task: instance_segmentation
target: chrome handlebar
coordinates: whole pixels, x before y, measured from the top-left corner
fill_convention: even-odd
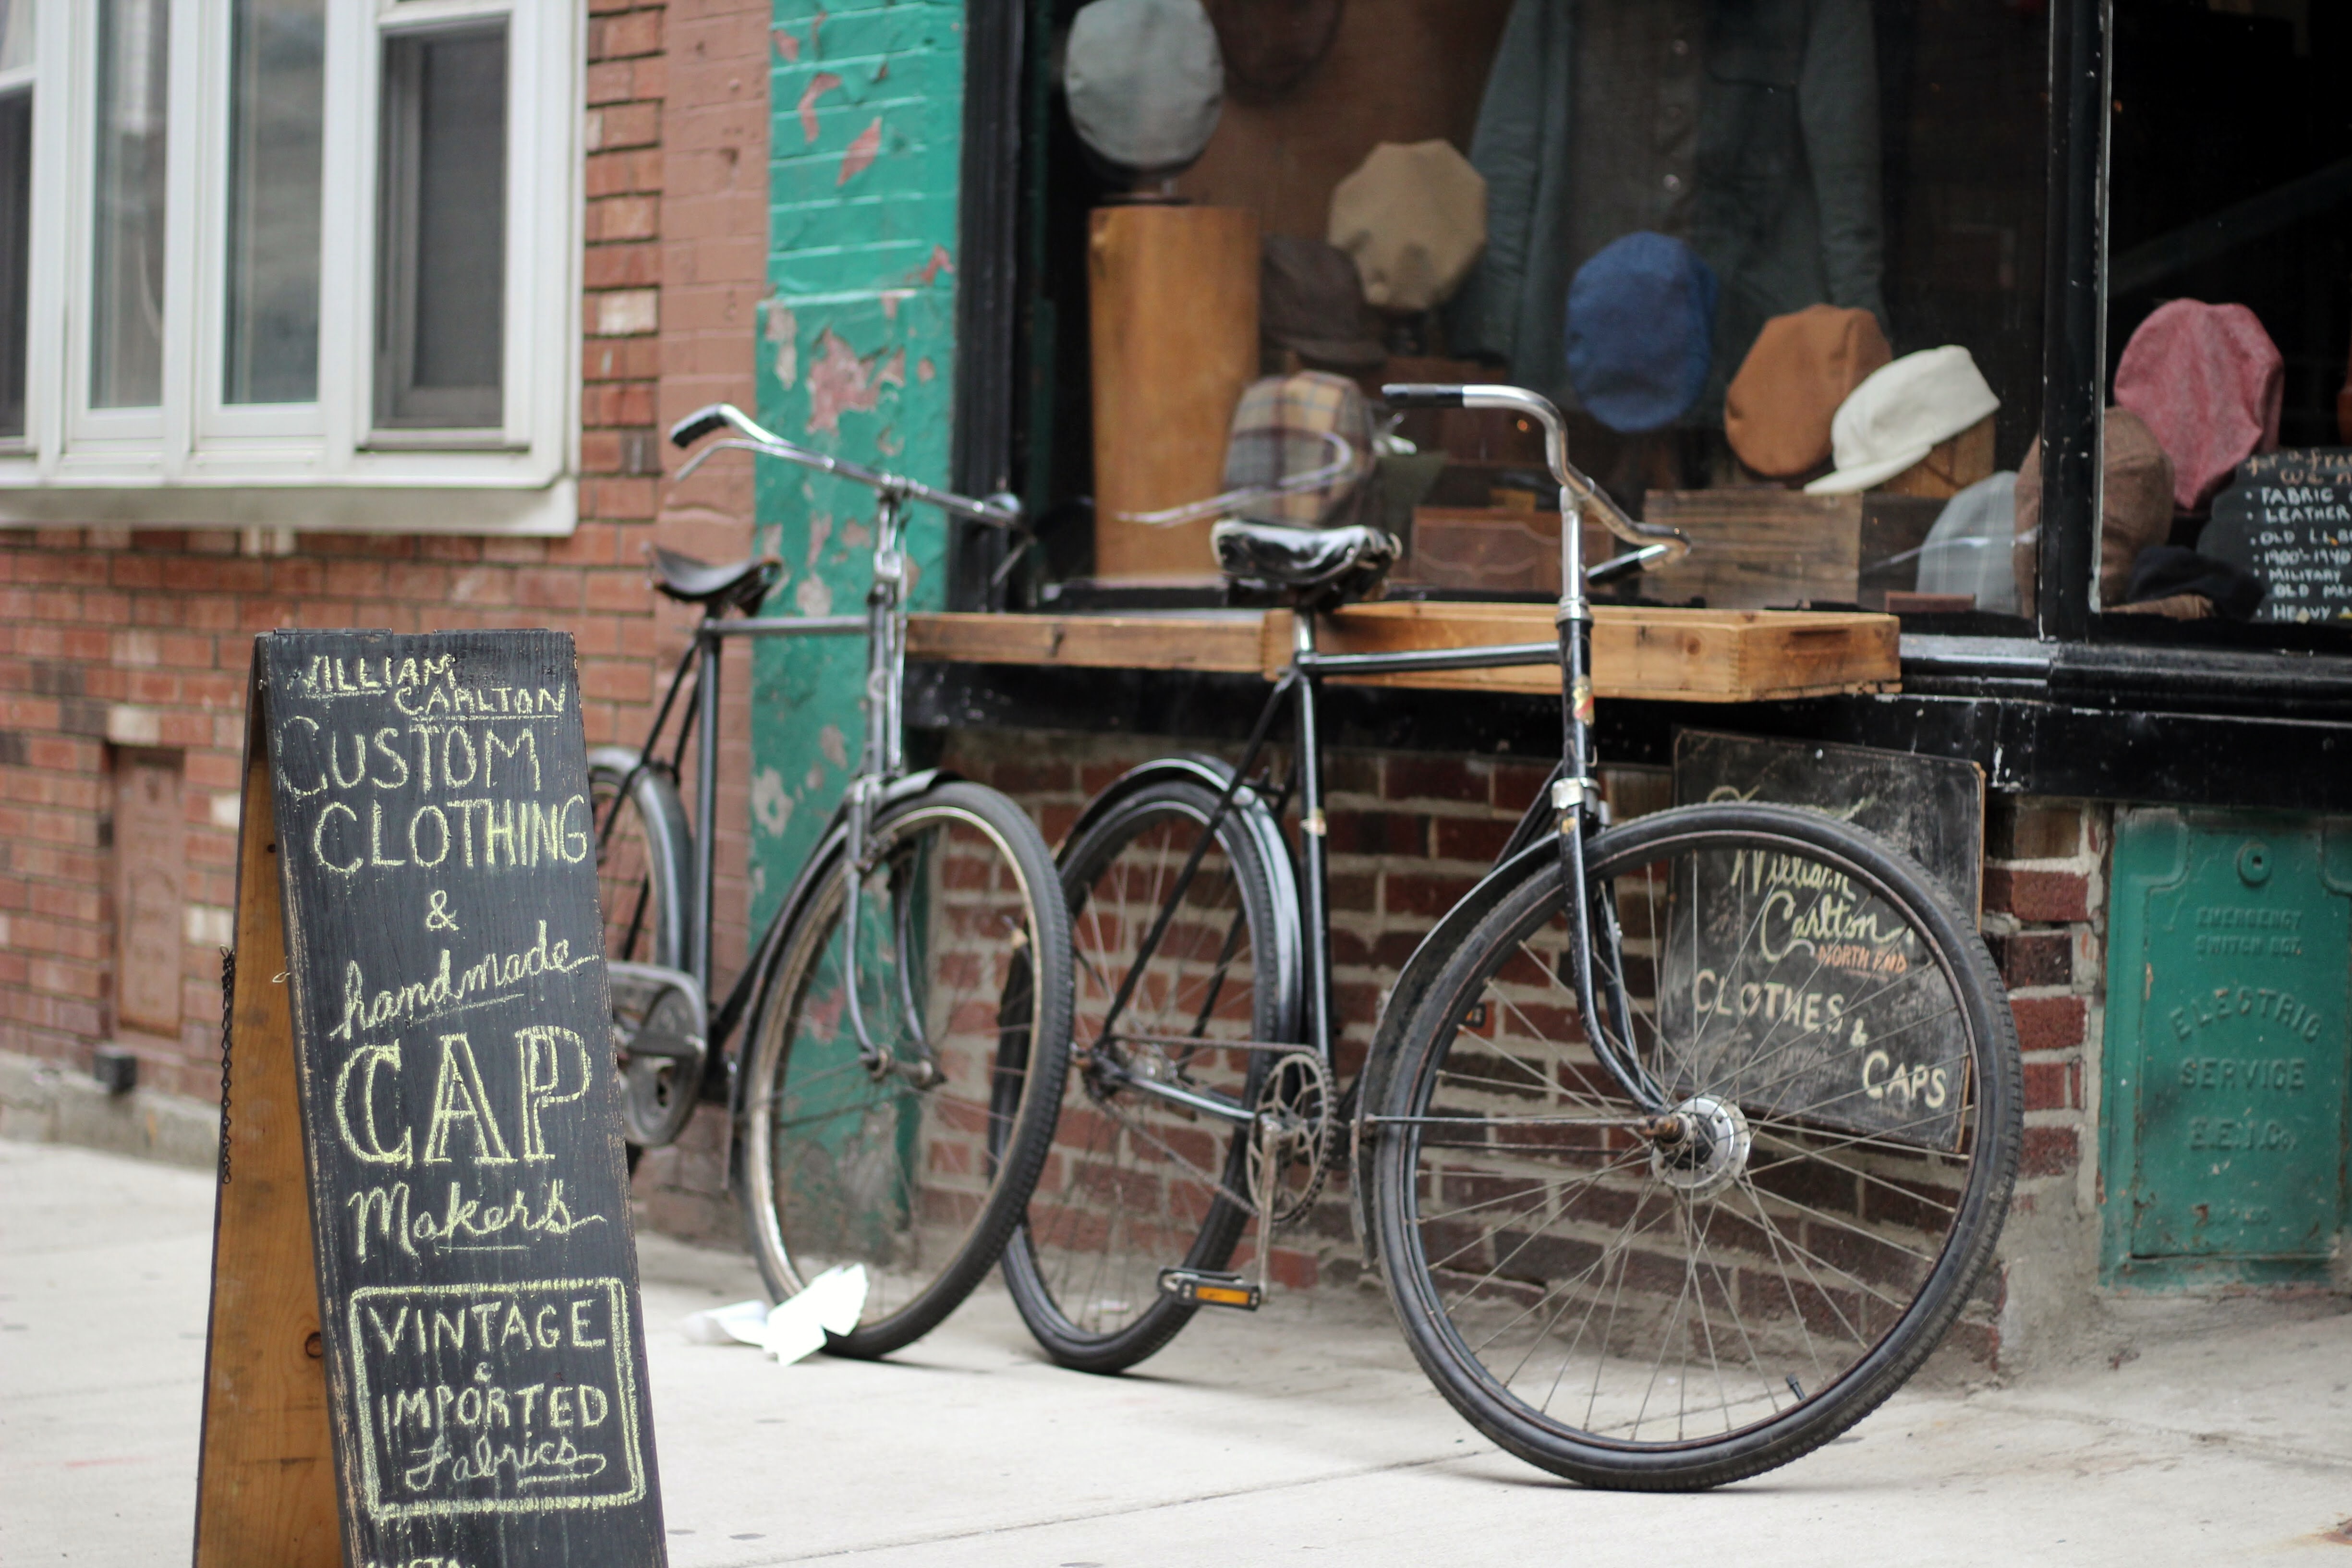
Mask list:
[[[705,447],[681,467],[675,478],[682,481],[716,452],[732,449],[751,451],[866,486],[880,494],[925,502],[950,514],[993,526],[1018,530],[1024,522],[1019,499],[1004,491],[985,500],[976,500],[796,446],[760,426],[734,405],[720,402],[698,410],[674,425],[669,434],[672,443],[683,449],[722,429],[734,429],[738,436]]]
[[[1626,515],[1601,488],[1569,459],[1565,426],[1558,409],[1546,398],[1519,387],[1499,384],[1391,384],[1381,389],[1391,406],[1401,408],[1457,407],[1513,412],[1537,420],[1545,431],[1548,465],[1562,490],[1563,510],[1591,510],[1613,536],[1640,547],[1648,561],[1677,562],[1691,551],[1691,541],[1679,530],[1667,525],[1636,521]]]

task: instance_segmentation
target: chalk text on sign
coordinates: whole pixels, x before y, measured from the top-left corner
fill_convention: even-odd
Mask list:
[[[543,1117],[551,1110],[583,1101],[597,1067],[583,1037],[567,1027],[532,1025],[517,1028],[511,1036],[519,1088],[509,1120],[518,1136],[510,1142],[491,1097],[468,1033],[440,1034],[430,1093],[430,1112],[420,1152],[412,1127],[403,1127],[397,1143],[387,1143],[384,1128],[398,1123],[382,1104],[401,1084],[411,1057],[398,1039],[362,1046],[347,1056],[336,1073],[333,1104],[337,1131],[345,1151],[362,1163],[403,1167],[465,1163],[476,1165],[508,1165],[520,1159],[526,1163],[551,1162]]]
[[[367,1434],[362,1455],[363,1500],[379,1518],[614,1506],[645,1495],[621,1280],[594,1279],[474,1285],[363,1288],[351,1299],[348,1324]]]

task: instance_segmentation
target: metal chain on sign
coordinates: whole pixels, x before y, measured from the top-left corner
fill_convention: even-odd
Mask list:
[[[222,957],[221,1088],[220,1146],[218,1181],[223,1185],[229,1184],[231,1173],[230,1131],[231,1112],[231,1047],[236,957],[234,948],[225,947],[220,950]]]

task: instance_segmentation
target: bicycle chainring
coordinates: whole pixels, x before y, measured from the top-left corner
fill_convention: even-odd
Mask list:
[[[1250,1136],[1250,1187],[1272,1226],[1295,1224],[1312,1209],[1328,1171],[1336,1131],[1338,1097],[1330,1073],[1319,1056],[1303,1050],[1278,1057],[1266,1073],[1254,1106],[1259,1119]],[[1271,1177],[1265,1164],[1272,1159]]]
[[[640,1147],[656,1148],[672,1143],[682,1134],[698,1101],[707,1053],[701,1017],[684,991],[662,990],[628,1032],[621,1068],[621,1110],[627,1139]]]

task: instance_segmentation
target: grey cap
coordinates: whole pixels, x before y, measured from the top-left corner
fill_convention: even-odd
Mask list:
[[[1223,73],[1216,33],[1200,0],[1095,0],[1078,12],[1071,26],[1065,58],[1064,83],[1073,124],[1088,147],[1105,161],[1145,177],[1173,174],[1197,160],[1216,127],[1223,99]]]

